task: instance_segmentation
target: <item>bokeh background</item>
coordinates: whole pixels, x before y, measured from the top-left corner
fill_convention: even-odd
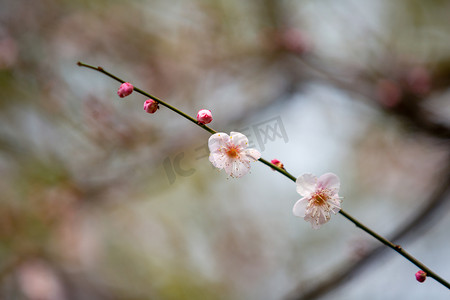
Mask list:
[[[212,129],[227,132],[238,130],[246,134],[267,160],[278,158],[292,174],[335,172],[342,181],[343,208],[376,231],[396,241],[448,281],[450,277],[450,222],[449,201],[450,178],[450,1],[418,1],[358,0],[248,1],[227,0],[127,1],[1,0],[0,5],[0,298],[37,300],[154,299],[448,299],[450,291],[430,278],[422,285],[413,278],[417,268],[391,250],[379,247],[379,243],[338,214],[318,231],[292,214],[292,206],[299,198],[294,183],[260,163],[253,163],[251,173],[240,179],[228,179],[225,173],[213,169],[207,158],[206,143],[210,134],[163,107],[153,116],[141,110],[145,98],[137,93],[121,100],[116,93],[119,83],[97,72],[76,66],[77,61],[98,65],[194,116],[202,107],[213,111]]]

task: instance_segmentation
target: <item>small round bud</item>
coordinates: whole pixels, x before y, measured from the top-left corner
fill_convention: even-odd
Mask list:
[[[272,158],[271,163],[278,167],[282,169],[284,169],[284,165],[277,159],[273,159]]]
[[[293,28],[289,28],[279,33],[278,40],[279,45],[284,49],[291,52],[298,54],[304,54],[312,51],[312,43],[306,33],[300,30]]]
[[[143,108],[147,113],[151,113],[152,114],[156,112],[159,107],[158,104],[158,102],[152,99],[147,99],[149,100],[146,100],[143,106]]]
[[[197,120],[199,124],[207,124],[211,122],[213,120],[212,115],[210,110],[203,109],[199,111],[197,115]]]
[[[118,90],[117,93],[121,98],[125,97],[131,94],[132,93],[134,88],[133,85],[127,82],[126,82],[122,84],[121,85]]]
[[[422,283],[423,282],[425,281],[427,276],[426,272],[425,272],[421,270],[419,270],[419,271],[415,273],[416,280]]]
[[[393,81],[383,79],[378,82],[376,89],[377,94],[377,98],[380,104],[386,108],[394,108],[399,105],[402,100],[403,92],[399,84]]]

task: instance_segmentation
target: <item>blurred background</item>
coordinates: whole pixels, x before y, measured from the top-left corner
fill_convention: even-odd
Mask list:
[[[225,132],[237,130],[247,135],[266,160],[278,158],[293,175],[333,173],[340,175],[344,209],[376,231],[394,240],[448,281],[450,277],[449,195],[450,183],[450,1],[305,0],[301,1],[174,0],[128,1],[2,0],[0,4],[0,298],[37,300],[144,299],[424,299],[448,299],[449,290],[430,278],[421,285],[414,278],[416,267],[379,243],[338,214],[318,230],[312,230],[309,223],[292,215],[292,206],[299,198],[294,183],[260,163],[253,163],[251,173],[240,179],[229,179],[210,165],[206,145],[209,134],[164,107],[152,116],[143,111],[144,96],[134,93],[123,100],[116,95],[119,83],[97,72],[76,66],[77,61],[98,65],[195,117],[198,109],[211,109],[214,119],[210,127]]]

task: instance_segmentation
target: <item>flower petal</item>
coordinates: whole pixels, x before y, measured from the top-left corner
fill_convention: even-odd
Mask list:
[[[210,137],[208,141],[208,145],[210,152],[213,152],[220,151],[222,147],[225,147],[229,142],[229,138],[228,134],[220,132],[215,134],[214,134]]]
[[[340,186],[340,181],[338,176],[332,173],[328,173],[321,175],[318,179],[317,183],[317,187],[323,189],[328,189],[333,191],[338,194]]]
[[[330,206],[330,211],[334,213],[334,214],[338,213],[341,209],[341,199],[340,199],[336,196],[328,200],[328,202]]]
[[[306,197],[310,196],[315,190],[316,189],[317,177],[311,174],[304,174],[297,178],[296,182],[297,186],[296,190],[301,196]]]
[[[238,146],[242,149],[244,149],[248,147],[248,138],[244,135],[238,132],[231,132],[230,135],[230,139],[234,145]]]
[[[322,224],[317,221],[317,219],[311,219],[310,222],[313,229],[319,229]]]
[[[252,162],[257,160],[261,157],[261,153],[258,150],[254,149],[245,149],[243,152],[244,155],[249,161],[253,161]]]
[[[222,169],[225,167],[227,162],[228,162],[228,158],[225,153],[217,152],[212,152],[214,153],[210,153],[209,159],[213,166],[217,168]]]
[[[225,164],[224,165],[224,169],[227,174],[227,175],[232,176],[233,172],[233,161],[235,160],[228,158],[230,157],[226,156]]]
[[[303,198],[302,198],[295,203],[293,209],[293,214],[298,217],[305,217],[306,213],[306,209],[308,202],[309,199],[305,197]]]
[[[249,172],[250,168],[250,163],[246,161],[240,160],[235,160],[232,162],[232,166],[231,171],[229,175],[233,177],[237,178],[241,177],[245,175]]]
[[[317,218],[319,224],[321,225],[326,223],[330,220],[330,216],[329,212],[323,211],[325,210],[321,210],[320,209],[319,214]]]

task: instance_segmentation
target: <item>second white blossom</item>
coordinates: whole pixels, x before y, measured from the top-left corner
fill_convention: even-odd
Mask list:
[[[294,215],[303,218],[311,223],[313,229],[318,229],[323,224],[329,221],[331,217],[331,213],[335,214],[340,211],[341,200],[338,194],[340,186],[340,180],[334,173],[326,173],[318,178],[311,174],[305,174],[301,176],[296,180],[297,188],[297,192],[303,197],[294,204],[293,211]]]

